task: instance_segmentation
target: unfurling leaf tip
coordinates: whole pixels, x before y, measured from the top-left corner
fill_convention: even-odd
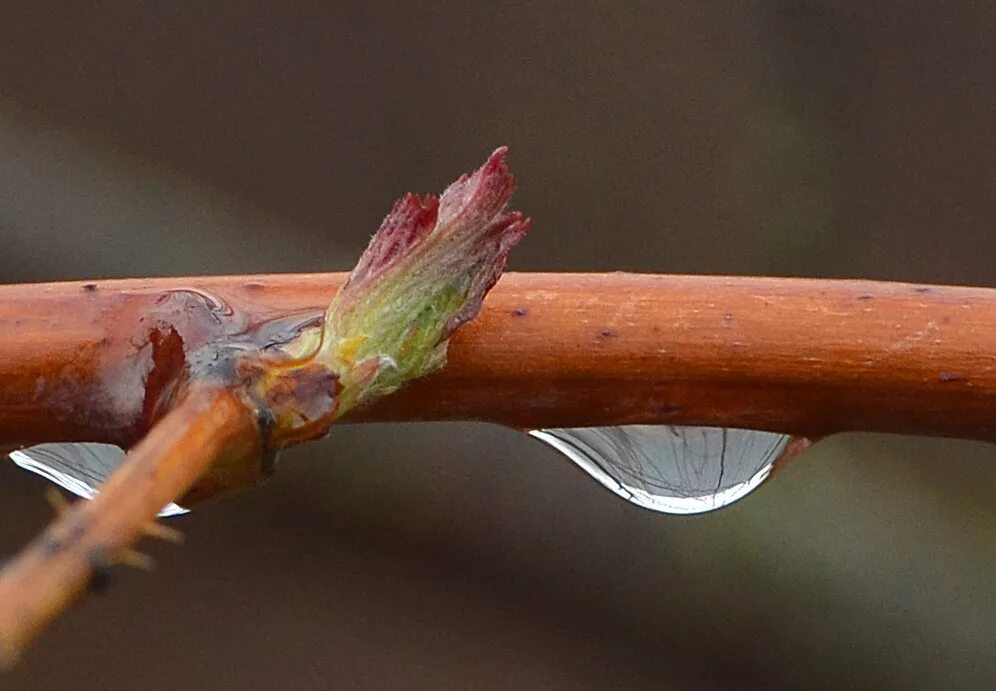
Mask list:
[[[407,193],[395,203],[327,311],[319,338],[310,335],[312,359],[336,375],[341,385],[336,417],[361,403],[367,403],[441,367],[445,363],[448,337],[458,328],[478,315],[486,294],[502,275],[509,251],[527,233],[530,222],[519,212],[505,210],[516,185],[506,163],[507,147],[499,147],[476,172],[462,175],[439,196]]]

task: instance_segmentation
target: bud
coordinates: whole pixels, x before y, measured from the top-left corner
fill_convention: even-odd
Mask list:
[[[338,375],[340,387],[337,417],[356,405],[393,392],[407,382],[439,369],[446,361],[448,338],[456,328],[477,316],[485,296],[503,272],[508,252],[528,231],[529,221],[519,213],[504,210],[514,190],[514,180],[505,163],[507,149],[499,148],[474,174],[463,176],[447,188],[440,198],[407,194],[398,201],[383,222],[345,284],[329,306],[314,360]]]

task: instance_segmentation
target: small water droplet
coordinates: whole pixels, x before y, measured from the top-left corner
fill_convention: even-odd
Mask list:
[[[99,491],[99,487],[121,463],[127,453],[116,445],[97,443],[47,443],[11,452],[8,457],[19,467],[41,476],[75,495],[91,500]],[[159,512],[160,518],[187,513],[188,510],[174,503],[170,503]]]
[[[624,426],[542,429],[532,430],[529,434],[558,450],[605,487],[630,502],[647,509],[670,514],[690,514],[708,512],[724,507],[747,495],[765,481],[778,461],[787,452],[792,436],[762,431],[728,428],[651,425],[628,425]]]

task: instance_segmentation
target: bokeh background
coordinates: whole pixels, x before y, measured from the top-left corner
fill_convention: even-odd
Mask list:
[[[185,274],[317,271],[349,268],[395,197],[406,190],[435,191],[506,143],[521,186],[514,204],[535,218],[534,231],[511,257],[514,270],[609,270],[854,277],[981,285],[996,284],[996,6],[991,3],[715,2],[394,3],[216,2],[3,3],[0,21],[0,282]],[[681,518],[656,516],[619,501],[547,449],[511,430],[470,424],[343,426],[322,442],[291,450],[268,486],[175,520],[189,541],[181,548],[149,544],[160,565],[154,573],[124,572],[104,596],[91,596],[62,618],[1,687],[25,689],[634,688],[986,688],[996,676],[996,447],[979,443],[849,434],[823,441],[757,494],[715,515]],[[0,552],[14,552],[50,518],[40,481],[5,464],[0,465]]]

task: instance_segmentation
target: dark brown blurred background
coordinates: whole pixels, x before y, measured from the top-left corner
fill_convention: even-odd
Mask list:
[[[435,191],[506,143],[521,186],[515,204],[535,219],[534,231],[513,254],[510,268],[808,275],[992,285],[996,282],[996,5],[984,2],[910,3],[889,11],[884,3],[437,3],[417,9],[392,3],[221,2],[95,2],[73,10],[57,3],[3,3],[0,15],[0,283],[122,276],[333,270],[349,268],[395,197],[406,190]],[[856,434],[824,441],[758,494],[718,514],[688,518],[660,517],[622,503],[544,448],[512,431],[472,424],[341,427],[326,441],[287,453],[276,478],[266,487],[174,521],[189,538],[184,548],[150,545],[160,564],[153,574],[124,573],[107,595],[89,598],[63,618],[1,687],[26,689],[627,688],[831,687],[984,688],[996,677],[996,452],[991,445]],[[49,519],[39,480],[4,464],[0,468],[0,552],[14,552]]]

